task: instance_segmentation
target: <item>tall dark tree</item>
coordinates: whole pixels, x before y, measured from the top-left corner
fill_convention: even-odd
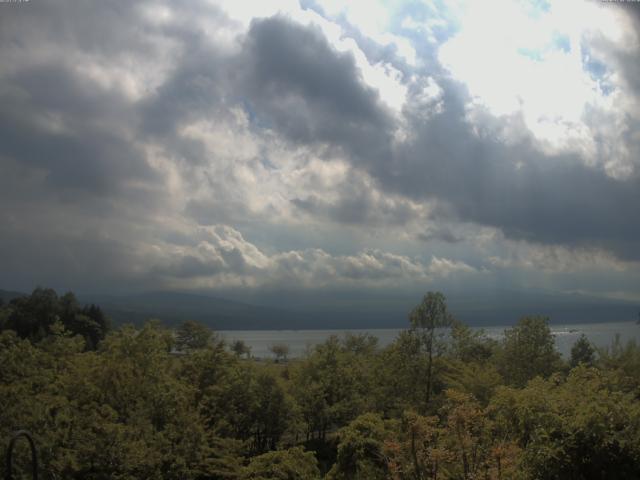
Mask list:
[[[521,318],[516,326],[505,331],[500,369],[507,382],[516,386],[523,386],[531,379],[537,376],[547,377],[559,368],[560,360],[560,354],[556,351],[554,338],[548,324],[548,318],[544,317],[531,316]]]
[[[32,341],[39,341],[48,335],[53,324],[60,320],[60,314],[58,296],[54,290],[39,287],[34,290],[30,296],[14,298],[10,303],[11,312],[7,321],[7,328],[15,331],[20,337],[28,339]]]
[[[95,350],[99,342],[104,339],[109,329],[109,321],[100,308],[94,305],[81,307],[75,295],[69,292],[59,297],[54,290],[37,287],[30,296],[16,298],[3,310],[4,314],[0,316],[5,319],[0,322],[0,328],[13,330],[21,337],[36,343],[55,331],[54,324],[60,325],[69,334],[83,336],[86,350]]]
[[[111,327],[111,322],[99,306],[93,304],[87,305],[81,310],[81,316],[87,318],[83,323],[86,329],[86,333],[84,335],[88,345],[97,346],[98,342],[102,341]]]
[[[180,325],[176,331],[176,336],[175,345],[178,350],[185,351],[195,350],[205,348],[210,345],[214,335],[212,331],[206,326],[198,322],[190,320],[186,320]]]
[[[426,382],[426,403],[429,404],[432,392],[433,374],[433,360],[435,352],[436,343],[437,329],[449,327],[453,324],[453,316],[448,312],[445,296],[439,292],[428,292],[423,298],[421,303],[414,308],[410,314],[410,321],[412,330],[418,332],[420,336],[423,348],[425,349],[428,359],[427,363]]]
[[[572,368],[580,364],[584,364],[591,367],[595,361],[595,350],[585,335],[582,334],[572,347],[571,351],[570,364]]]
[[[246,344],[243,340],[238,339],[233,341],[231,345],[231,349],[235,354],[238,358],[245,354],[249,358],[251,351],[251,347]]]
[[[316,480],[321,478],[320,472],[317,465],[317,460],[312,452],[306,452],[300,447],[296,447],[286,450],[280,450],[266,453],[252,458],[248,465],[244,467],[239,477],[239,480]]]
[[[269,349],[276,357],[276,362],[282,361],[286,361],[289,354],[290,350],[288,345],[283,343],[277,343],[270,346]]]

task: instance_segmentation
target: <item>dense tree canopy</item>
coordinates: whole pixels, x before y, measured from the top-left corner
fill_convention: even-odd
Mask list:
[[[104,338],[110,327],[110,322],[99,307],[95,305],[80,306],[74,294],[69,292],[59,297],[53,289],[36,288],[30,296],[19,297],[12,300],[0,311],[0,328],[15,331],[20,337],[36,342],[53,333],[60,324],[69,334],[82,336],[86,343],[85,348],[94,350],[100,341]]]
[[[505,330],[505,336],[501,351],[502,359],[500,369],[507,383],[518,386],[524,386],[526,382],[537,376],[547,377],[560,367],[560,356],[555,347],[554,339],[548,325],[548,319],[544,317],[525,317],[520,319],[515,327]]]
[[[154,320],[139,328],[123,326],[106,334],[108,323],[98,306],[79,306],[72,293],[58,297],[52,290],[38,289],[31,295],[0,306],[0,436],[5,439],[15,429],[26,428],[35,434],[44,479],[161,479],[297,480],[396,479],[400,480],[545,479],[640,478],[640,347],[617,340],[610,348],[597,351],[581,337],[565,362],[556,351],[546,318],[527,317],[508,330],[500,341],[451,320],[441,295],[427,295],[412,315],[412,328],[400,333],[394,343],[381,349],[372,335],[332,336],[301,358],[283,362],[243,358],[244,349],[229,348],[204,326],[188,321],[172,332]],[[435,326],[452,326],[448,337],[439,337]],[[26,461],[18,451],[18,468]]]
[[[427,354],[426,389],[426,403],[429,403],[432,394],[434,356],[437,355],[438,341],[438,334],[437,330],[451,326],[453,322],[453,318],[447,309],[446,300],[443,294],[439,292],[428,292],[424,297],[421,303],[416,306],[409,315],[412,330],[419,332],[422,345]]]
[[[188,320],[181,323],[176,332],[175,346],[178,351],[185,352],[193,350],[206,348],[214,339],[214,336],[212,331],[204,325],[191,320]]]
[[[594,364],[596,351],[584,334],[583,333],[577,341],[576,341],[571,350],[570,365],[571,367],[575,367],[580,364],[584,364],[591,367]]]

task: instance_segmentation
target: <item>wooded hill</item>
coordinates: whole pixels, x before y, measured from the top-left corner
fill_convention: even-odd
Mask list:
[[[577,342],[567,362],[558,355],[545,317],[525,317],[506,331],[503,341],[494,341],[451,318],[442,294],[430,293],[410,312],[407,328],[388,348],[378,348],[375,338],[368,335],[333,337],[314,348],[306,358],[289,362],[256,361],[242,348],[231,349],[205,326],[190,321],[171,331],[153,320],[140,327],[96,328],[98,307],[76,305],[71,295],[57,296],[44,289],[0,307],[0,435],[6,439],[13,430],[24,427],[34,433],[41,461],[41,478],[88,479],[367,479],[640,479],[640,349],[636,344],[616,342],[608,350],[596,351],[584,337]],[[451,332],[446,341],[437,334],[439,326]]]

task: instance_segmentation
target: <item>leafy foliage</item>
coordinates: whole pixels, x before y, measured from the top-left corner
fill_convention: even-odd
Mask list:
[[[177,350],[184,352],[205,348],[215,339],[212,331],[204,325],[200,323],[191,320],[183,321],[176,331],[175,346]]]
[[[277,343],[270,346],[270,351],[276,356],[276,361],[280,361],[282,360],[286,361],[290,351],[289,346],[283,343]]]
[[[416,480],[640,478],[640,349],[633,341],[623,345],[619,339],[596,354],[586,339],[578,339],[567,364],[557,354],[546,318],[525,317],[498,342],[451,319],[442,295],[429,293],[411,315],[412,326],[383,349],[370,334],[331,337],[311,350],[305,358],[275,363],[248,358],[246,345],[232,345],[231,350],[203,325],[185,321],[174,333],[153,320],[138,328],[125,326],[108,332],[108,321],[98,306],[80,306],[72,293],[58,297],[52,290],[40,289],[0,307],[0,435],[4,438],[20,427],[35,434],[45,479],[144,479],[314,480],[379,479]],[[28,460],[18,450],[18,467]]]
[[[547,377],[560,368],[560,355],[556,350],[553,336],[548,325],[548,319],[544,317],[525,317],[520,319],[515,327],[505,330],[505,336],[502,348],[502,357],[499,368],[507,383],[517,386],[523,386],[531,379],[537,376]]]
[[[447,309],[446,300],[443,294],[439,292],[428,292],[423,298],[422,302],[413,309],[409,317],[412,330],[418,332],[421,344],[427,354],[426,388],[425,403],[428,405],[430,401],[433,387],[433,376],[434,356],[438,354],[437,350],[438,346],[438,334],[437,329],[441,329],[449,327],[453,324],[453,318]]]
[[[557,376],[545,381],[538,377],[521,390],[506,388],[500,390],[493,402],[494,411],[503,434],[513,437],[523,449],[524,467],[531,478],[570,478],[581,479],[604,478],[639,478],[640,466],[637,461],[640,456],[640,407],[635,396],[616,390],[605,372],[582,365],[574,369],[566,379]]]
[[[317,463],[312,453],[306,452],[301,447],[297,447],[287,450],[275,451],[263,454],[252,458],[248,466],[243,469],[239,479],[243,480],[313,480],[320,479],[320,472],[317,466]]]
[[[582,364],[589,366],[592,366],[595,362],[595,349],[583,333],[578,340],[573,345],[571,350],[570,365],[572,368]]]
[[[231,346],[231,350],[235,353],[236,356],[240,357],[244,355],[248,358],[251,353],[251,347],[247,345],[244,341],[238,339],[232,342]]]
[[[385,450],[385,442],[391,432],[389,427],[379,415],[372,413],[368,413],[360,416],[339,432],[339,441],[337,453],[337,460],[326,478],[330,480],[344,480],[348,479],[359,480],[383,480],[389,477],[388,461]]]
[[[80,306],[74,294],[70,292],[59,297],[53,289],[35,288],[31,295],[12,299],[7,306],[1,309],[0,318],[0,330],[8,329],[14,331],[22,338],[37,342],[52,334],[56,324],[61,324],[65,330],[74,335],[79,335],[84,338],[87,349],[94,350],[110,328],[110,322],[99,307],[95,305]]]

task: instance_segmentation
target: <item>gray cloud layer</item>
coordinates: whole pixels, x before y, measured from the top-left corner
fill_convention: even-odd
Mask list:
[[[294,141],[327,143],[342,146],[356,166],[368,172],[386,189],[417,199],[439,199],[447,202],[446,214],[454,215],[464,220],[501,228],[508,236],[532,241],[607,248],[626,258],[638,259],[640,250],[635,239],[640,238],[640,224],[634,220],[640,200],[640,178],[637,173],[627,180],[614,180],[603,171],[588,166],[575,155],[545,155],[535,148],[528,137],[514,145],[506,145],[492,136],[490,132],[482,136],[475,135],[465,116],[464,104],[467,100],[464,90],[445,78],[442,83],[445,89],[443,112],[424,121],[414,118],[410,128],[415,140],[392,147],[391,126],[370,90],[356,82],[357,76],[352,63],[332,50],[316,32],[292,25],[280,17],[253,23],[249,33],[250,45],[246,64],[258,64],[251,77],[258,95],[250,88],[250,96],[260,112],[273,122],[274,126]],[[256,57],[252,58],[256,37],[261,47]],[[315,208],[308,203],[303,205],[306,209]],[[300,70],[311,75],[299,75]]]
[[[488,117],[482,129],[468,121],[469,92],[431,57],[422,67],[409,67],[392,50],[384,49],[355,30],[363,49],[396,65],[409,96],[400,122],[374,87],[367,85],[352,53],[336,51],[319,28],[304,26],[282,15],[256,20],[227,48],[210,36],[227,30],[236,36],[236,25],[218,8],[199,2],[176,5],[146,2],[85,4],[33,2],[22,8],[3,5],[0,14],[0,55],[9,60],[0,67],[0,220],[3,226],[0,249],[4,266],[0,279],[8,285],[18,277],[20,286],[40,282],[108,289],[124,282],[153,287],[156,278],[189,279],[220,275],[282,280],[285,267],[307,279],[338,277],[353,280],[402,274],[427,278],[435,272],[433,265],[416,263],[407,256],[360,249],[351,256],[306,249],[283,253],[276,240],[265,240],[264,265],[249,267],[244,256],[217,245],[215,252],[192,239],[198,223],[253,224],[270,221],[290,207],[289,217],[348,225],[376,225],[400,230],[412,222],[431,222],[435,225],[417,234],[425,242],[438,241],[453,245],[464,241],[445,225],[453,221],[495,228],[509,239],[545,245],[603,249],[624,260],[640,260],[640,224],[637,219],[640,191],[637,158],[640,148],[637,122],[628,118],[628,149],[636,160],[634,172],[624,178],[613,178],[599,166],[589,166],[577,153],[545,154],[528,133],[506,143],[500,134],[521,119]],[[304,150],[308,156],[328,162],[338,156],[349,171],[325,198],[323,191],[297,192],[279,204],[265,191],[260,218],[241,194],[242,178],[233,159],[222,169],[222,160],[234,152],[211,149],[204,139],[183,134],[185,126],[199,122],[224,125],[234,120],[239,105],[248,119],[246,131],[266,142],[271,138],[286,152]],[[246,168],[267,173],[256,181],[255,190],[271,171],[285,176],[282,160],[259,148]],[[637,96],[638,49],[618,54],[622,72]],[[426,114],[431,107],[420,96],[420,78],[433,78],[442,89],[439,110]],[[150,22],[145,9],[160,6],[181,14],[170,22]],[[205,189],[208,194],[178,200],[171,193],[176,176],[187,194]],[[364,258],[380,266],[379,270],[360,268]],[[331,274],[318,274],[322,261]],[[206,16],[209,31],[196,21]],[[310,168],[307,159],[293,169]],[[291,266],[294,258],[309,267]],[[451,270],[466,270],[454,262]],[[433,207],[425,214],[420,205]]]

